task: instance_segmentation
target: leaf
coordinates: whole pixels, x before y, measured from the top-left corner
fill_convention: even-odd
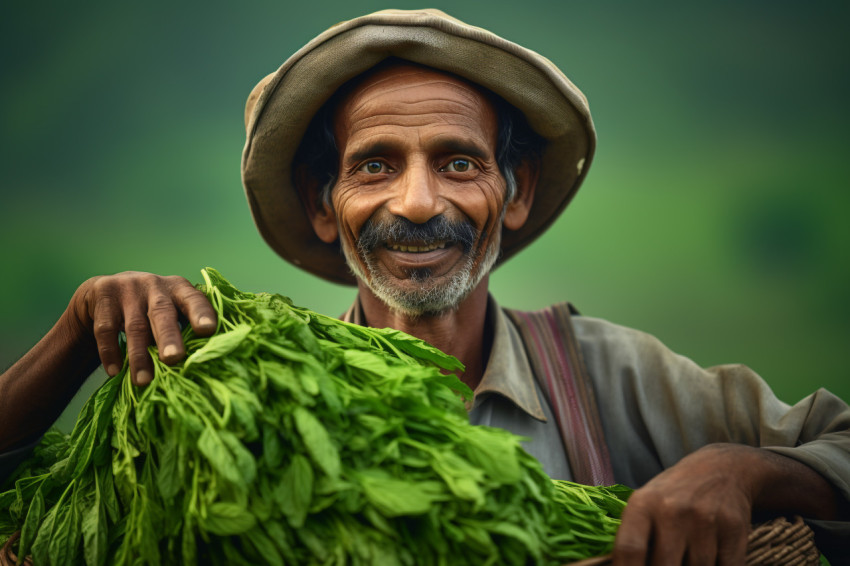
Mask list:
[[[283,558],[271,539],[257,526],[246,532],[245,536],[256,551],[258,559],[262,560],[262,563],[272,566],[283,566],[284,562]]]
[[[206,362],[226,355],[230,353],[240,346],[252,330],[251,326],[243,323],[238,325],[231,331],[215,335],[201,348],[192,353],[184,362],[184,369],[191,365]]]
[[[500,430],[492,430],[482,427],[471,427],[465,431],[465,441],[464,446],[468,453],[471,461],[486,472],[491,479],[501,484],[511,484],[519,481],[522,476],[522,470],[520,466],[518,456],[521,450],[515,437]]]
[[[269,425],[262,428],[263,442],[263,457],[268,468],[278,468],[283,461],[284,451],[282,443],[277,430]]]
[[[97,483],[97,476],[95,476],[96,488],[95,498],[92,504],[82,515],[82,532],[85,563],[89,566],[101,566],[107,563],[107,541],[108,537],[105,508],[101,503],[102,498],[100,487]]]
[[[201,516],[200,527],[213,534],[224,536],[241,534],[253,528],[256,524],[256,518],[242,506],[228,502],[216,502],[207,507],[207,513],[205,517]]]
[[[48,552],[48,548],[53,538],[54,525],[59,508],[57,505],[52,507],[45,515],[36,537],[31,548],[34,564],[51,564]]]
[[[94,449],[96,439],[95,428],[96,426],[93,421],[89,421],[89,424],[81,429],[79,435],[74,441],[73,447],[61,476],[57,478],[57,481],[64,482],[78,477],[89,463],[91,460]],[[91,405],[95,404],[90,401]]]
[[[21,531],[18,554],[25,557],[29,552],[38,530],[45,512],[45,504],[43,492],[43,488],[44,484],[42,483],[40,488],[36,492],[28,511],[25,522]]]
[[[101,501],[101,505],[106,512],[110,520],[116,524],[119,520],[120,512],[119,503],[115,493],[113,473],[108,467],[105,466],[97,470],[97,477],[99,494]]]
[[[384,338],[390,342],[396,347],[416,359],[425,360],[447,371],[463,371],[465,366],[457,359],[443,352],[437,348],[420,339],[398,330],[386,328],[378,331],[382,334]]]
[[[316,464],[331,478],[336,478],[340,475],[341,463],[339,453],[325,428],[314,415],[302,407],[296,407],[293,413],[296,428],[301,437],[308,452]]]
[[[233,414],[243,431],[245,441],[250,442],[258,439],[260,435],[252,408],[250,403],[238,395],[234,395],[231,400],[231,405],[233,410]]]
[[[293,542],[291,532],[287,530],[277,521],[266,521],[262,525],[269,537],[275,545],[286,562],[291,563],[297,563],[298,561],[293,550]]]
[[[484,493],[481,487],[485,475],[482,470],[472,465],[453,452],[447,452],[433,451],[433,468],[440,475],[454,495],[461,499],[474,502],[477,507],[483,506],[485,501]]]
[[[156,476],[156,483],[163,500],[168,501],[172,500],[179,491],[182,485],[182,478],[179,472],[178,459],[178,435],[173,433],[163,440],[162,444],[158,446],[159,464],[159,470]]]
[[[281,476],[280,481],[274,491],[275,499],[281,510],[294,528],[299,528],[303,525],[312,500],[314,475],[312,467],[307,458],[299,454],[295,454],[290,464]]]
[[[436,482],[415,482],[394,478],[384,473],[375,470],[371,470],[358,475],[367,499],[386,517],[394,517],[406,515],[417,515],[427,513],[435,502],[444,499],[446,495],[441,485]]]
[[[246,485],[251,483],[255,480],[257,472],[256,461],[253,455],[237,437],[235,434],[227,430],[220,430],[219,434],[223,443],[231,453],[237,471]]]
[[[69,503],[65,505],[57,506],[57,512],[47,549],[48,555],[48,560],[47,564],[70,564],[73,556],[73,551],[77,541],[74,535],[75,526],[73,508]]]
[[[378,376],[391,375],[393,372],[385,360],[371,352],[358,350],[346,350],[343,354],[344,361],[347,365],[370,372]]]

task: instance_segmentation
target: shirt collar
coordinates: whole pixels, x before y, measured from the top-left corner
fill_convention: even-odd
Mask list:
[[[538,396],[537,385],[520,334],[514,325],[493,298],[488,296],[488,316],[493,325],[493,341],[490,354],[483,377],[476,390],[472,408],[476,407],[490,395],[497,394],[506,398],[532,417],[542,422],[547,421]]]
[[[474,398],[470,411],[478,406],[490,395],[497,394],[505,397],[530,416],[541,422],[547,421],[538,396],[536,382],[519,332],[493,298],[488,296],[488,319],[492,321],[494,334],[490,354],[482,380],[474,392]],[[341,318],[345,321],[361,325],[365,323],[359,296]]]

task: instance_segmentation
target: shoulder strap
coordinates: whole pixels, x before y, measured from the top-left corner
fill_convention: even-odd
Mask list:
[[[592,385],[586,371],[570,320],[570,313],[578,314],[570,303],[560,303],[539,311],[529,311],[505,310],[520,332],[536,378],[548,400],[560,431],[575,482],[591,485],[609,485],[614,483],[613,473]]]

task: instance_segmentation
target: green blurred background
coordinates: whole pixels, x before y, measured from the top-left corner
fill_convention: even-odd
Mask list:
[[[847,359],[850,330],[850,246],[848,170],[850,78],[846,32],[850,4],[835,2],[671,2],[514,0],[481,2],[459,0],[431,5],[536,50],[553,60],[588,95],[599,135],[599,149],[589,177],[571,207],[545,236],[495,273],[491,284],[502,305],[532,309],[568,298],[585,313],[648,331],[703,365],[746,362],[765,377],[783,399],[793,403],[821,385],[850,400]],[[0,27],[2,50],[2,204],[0,208],[0,365],[8,366],[38,340],[59,316],[79,283],[91,276],[133,269],[183,275],[197,282],[201,267],[214,265],[243,289],[283,292],[298,303],[332,315],[345,310],[353,296],[352,290],[320,281],[280,261],[255,232],[239,180],[244,100],[254,84],[312,37],[335,22],[387,7],[414,8],[420,4],[371,2],[98,2],[7,3]]]

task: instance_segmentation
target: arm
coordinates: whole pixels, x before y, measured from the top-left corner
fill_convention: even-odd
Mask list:
[[[623,521],[616,540],[613,557],[616,565],[703,563],[708,564],[744,564],[752,511],[799,514],[809,518],[830,520],[847,519],[846,510],[839,509],[841,500],[832,485],[811,468],[795,460],[763,449],[733,444],[713,444],[696,451],[657,476],[633,494],[623,514]]]
[[[6,450],[26,444],[41,434],[53,423],[86,378],[101,362],[110,376],[117,375],[123,364],[123,353],[119,345],[119,332],[124,331],[127,339],[127,351],[132,379],[136,385],[146,385],[152,379],[154,366],[146,348],[155,341],[165,363],[175,363],[184,357],[185,351],[178,323],[178,312],[182,312],[199,335],[210,335],[215,329],[216,313],[203,295],[182,277],[162,277],[146,273],[129,272],[116,275],[92,278],[79,287],[62,316],[42,340],[0,377],[0,450]]]
[[[791,407],[777,399],[765,382],[750,369],[736,364],[703,369],[690,360],[672,352],[650,335],[594,319],[575,317],[574,322],[594,387],[617,481],[635,487],[645,487],[635,493],[633,512],[625,517],[623,535],[639,527],[647,538],[660,531],[659,522],[672,520],[661,509],[668,504],[693,506],[687,513],[681,509],[675,512],[696,517],[707,512],[698,507],[714,505],[718,514],[736,506],[749,522],[751,510],[774,511],[781,510],[811,519],[834,514],[829,505],[837,505],[837,521],[819,525],[824,538],[819,543],[845,536],[850,526],[847,510],[850,499],[850,406],[827,391],[821,389]],[[710,494],[700,501],[695,495],[702,488]],[[725,515],[717,522],[735,521]],[[682,491],[678,496],[672,493],[673,486]],[[681,528],[688,528],[683,518]],[[648,510],[637,514],[642,506]]]

